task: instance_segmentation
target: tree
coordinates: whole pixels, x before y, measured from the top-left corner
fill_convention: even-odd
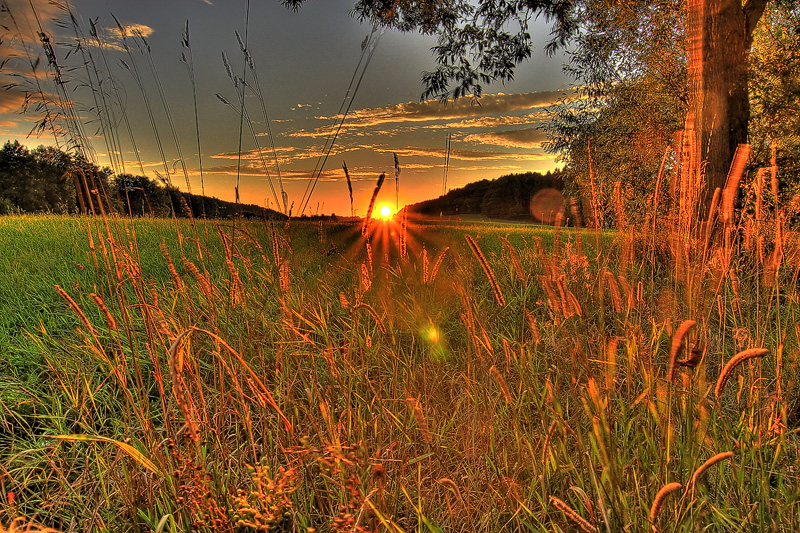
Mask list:
[[[609,3],[599,0],[584,2],[582,10],[577,14],[580,30],[570,44],[569,62],[565,69],[575,80],[580,98],[568,100],[559,105],[544,127],[548,134],[547,150],[564,157],[568,195],[581,197],[583,222],[592,225],[602,222],[615,225],[614,191],[618,182],[623,186],[616,199],[625,199],[624,209],[628,222],[642,222],[652,215],[652,196],[664,159],[665,148],[673,143],[674,134],[685,126],[688,95],[684,39],[685,7],[681,0],[655,0]]]
[[[552,38],[546,50],[552,52],[575,37],[580,32],[580,14],[588,8],[612,3],[596,0],[356,0],[352,13],[360,19],[405,31],[416,31],[440,36],[434,49],[437,65],[434,71],[423,74],[424,97],[437,96],[442,99],[471,95],[480,96],[483,84],[513,79],[515,68],[532,54],[532,41],[529,31],[529,21],[536,16],[544,16],[552,25]],[[704,165],[708,203],[715,187],[723,187],[736,145],[746,142],[750,108],[747,97],[748,81],[747,63],[754,30],[769,0],[690,0],[686,22],[689,29],[688,66],[690,77],[688,128],[693,133],[695,162]],[[658,7],[658,1],[630,0],[630,4],[639,5],[644,9]],[[305,0],[282,0],[282,4],[297,10]]]
[[[716,187],[723,188],[737,145],[747,142],[750,116],[748,56],[752,45],[754,32],[769,0],[689,0],[688,17],[688,64],[690,92],[687,131],[692,134],[696,161],[705,165],[706,192],[705,198],[708,203]]]

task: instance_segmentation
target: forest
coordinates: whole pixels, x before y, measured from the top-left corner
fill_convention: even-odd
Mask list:
[[[0,150],[0,214],[101,214],[103,210],[136,217],[185,217],[231,218],[236,215],[245,218],[284,218],[286,216],[273,210],[250,204],[239,204],[212,197],[183,192],[166,181],[160,182],[146,176],[126,174],[115,175],[109,167],[101,168],[83,158],[50,146],[39,146],[31,151],[17,141],[7,141]]]

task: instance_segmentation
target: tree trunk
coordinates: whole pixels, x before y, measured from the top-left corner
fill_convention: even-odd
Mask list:
[[[747,142],[747,131],[750,114],[748,90],[748,56],[755,27],[763,12],[768,0],[747,0],[743,6],[741,0],[690,0],[688,21],[689,25],[688,53],[690,84],[690,106],[686,128],[694,142],[690,155],[696,168],[700,168],[704,175],[704,189],[699,193],[700,205],[707,212],[716,187],[724,188],[728,173],[737,145]]]

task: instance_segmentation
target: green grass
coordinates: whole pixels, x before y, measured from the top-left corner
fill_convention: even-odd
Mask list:
[[[553,502],[557,497],[598,531],[651,530],[650,506],[661,488],[672,481],[686,485],[698,467],[717,453],[734,452],[705,472],[693,489],[669,494],[654,520],[660,531],[792,531],[800,528],[796,419],[798,353],[796,263],[788,251],[775,283],[751,247],[739,241],[728,268],[721,248],[680,267],[661,240],[475,221],[409,224],[407,256],[400,254],[401,227],[376,223],[369,254],[359,225],[324,223],[224,225],[152,220],[97,220],[48,217],[0,218],[0,368],[0,525],[20,516],[60,530],[215,531],[572,531],[581,526]],[[697,368],[680,367],[673,384],[666,380],[673,332],[684,318],[698,321],[688,342],[706,346],[706,356]],[[712,392],[721,368],[738,350],[764,346],[770,354],[738,366],[718,401]],[[488,278],[463,237],[474,236],[507,303],[499,307]],[[59,284],[85,314],[88,326],[55,290]],[[117,326],[110,324],[90,293],[100,294]],[[178,278],[172,276],[159,244],[165,243]],[[433,264],[446,248],[434,280]],[[204,277],[198,280],[182,257]]]

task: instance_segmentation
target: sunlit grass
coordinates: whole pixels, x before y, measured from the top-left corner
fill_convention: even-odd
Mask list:
[[[592,530],[713,529],[793,530],[798,523],[796,408],[798,336],[794,323],[796,265],[788,258],[776,279],[742,243],[725,271],[713,260],[677,270],[670,260],[631,236],[510,224],[408,220],[375,221],[364,236],[361,224],[251,222],[238,224],[111,219],[108,223],[77,218],[0,218],[3,366],[0,389],[1,524],[22,516],[61,530],[155,530],[244,531],[368,530],[407,531]],[[716,383],[725,363],[746,348],[764,348],[767,353],[730,368],[723,384]],[[679,365],[702,349],[699,367]],[[470,235],[486,263],[483,267],[464,236]],[[697,324],[678,335],[678,324],[688,318]],[[673,351],[678,362],[671,381],[667,379]],[[80,314],[55,290],[59,284]]]

